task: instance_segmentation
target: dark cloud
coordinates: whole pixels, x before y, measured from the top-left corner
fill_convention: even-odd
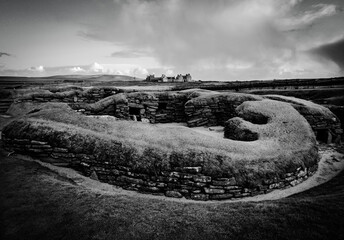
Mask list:
[[[334,62],[341,68],[342,72],[344,72],[344,38],[330,44],[326,44],[312,50],[310,51],[320,56],[326,58],[333,61]]]
[[[283,57],[295,48],[289,43],[287,38],[274,25],[275,15],[283,1],[278,1],[280,5],[271,0],[266,1],[260,0],[231,1],[217,0],[211,1],[205,0],[173,1],[169,0],[155,1],[139,1],[115,1],[120,10],[119,14],[113,15],[111,20],[97,26],[88,26],[86,30],[80,33],[81,36],[93,39],[125,44],[129,47],[136,49],[145,48],[152,49],[152,56],[157,58],[163,65],[179,67],[193,67],[206,68],[231,65],[240,68],[253,64],[267,61],[275,56]]]
[[[11,54],[4,52],[0,52],[0,57],[5,56],[13,56]]]
[[[126,58],[135,58],[144,57],[148,55],[149,53],[145,51],[141,50],[124,50],[122,51],[118,51],[111,54],[111,57]]]

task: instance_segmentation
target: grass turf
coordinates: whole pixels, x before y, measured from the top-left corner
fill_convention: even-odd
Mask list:
[[[145,198],[140,195],[135,196],[121,195],[101,195],[77,185],[72,181],[56,174],[36,163],[20,160],[14,156],[5,157],[2,153],[1,157],[0,180],[0,212],[1,222],[0,235],[1,239],[195,239],[199,240],[204,239],[344,239],[344,172],[324,185],[285,199],[273,201],[205,204],[176,202]]]

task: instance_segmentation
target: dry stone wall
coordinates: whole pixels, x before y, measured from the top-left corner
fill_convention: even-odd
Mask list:
[[[218,94],[208,97],[201,97],[189,100],[185,105],[185,111],[187,118],[187,123],[189,127],[206,126],[212,126],[221,125],[223,126],[226,121],[231,118],[237,116],[235,110],[237,107],[245,101],[256,100],[261,100],[261,97],[255,97],[252,95],[241,95],[241,98],[233,96],[233,94]]]
[[[60,147],[52,143],[30,139],[20,139],[7,137],[3,132],[2,137],[5,149],[21,153],[29,154],[37,158],[60,165],[73,167],[81,171],[83,174],[99,181],[119,186],[125,189],[130,190],[176,198],[180,198],[184,197],[188,199],[205,201],[210,200],[222,200],[247,197],[267,193],[275,189],[285,188],[296,185],[303,181],[313,174],[317,168],[317,164],[308,168],[298,167],[296,171],[287,173],[282,176],[263,181],[262,185],[255,187],[240,185],[235,177],[216,177],[203,174],[203,170],[201,166],[184,167],[176,167],[170,171],[157,172],[156,174],[149,174],[136,171],[128,167],[114,164],[110,161],[101,161],[96,155],[81,153],[77,153],[66,147]]]

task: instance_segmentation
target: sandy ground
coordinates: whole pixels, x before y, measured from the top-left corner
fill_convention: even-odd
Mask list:
[[[257,201],[274,200],[284,198],[294,194],[299,193],[324,183],[336,176],[340,171],[344,169],[344,154],[337,152],[334,145],[319,145],[319,153],[321,157],[319,164],[318,171],[312,176],[303,182],[293,187],[279,190],[275,190],[267,194],[259,195],[242,199],[226,200],[220,202],[238,202]],[[142,194],[137,192],[125,190],[119,187],[93,180],[80,174],[76,171],[72,169],[57,166],[31,158],[31,157],[18,154],[15,154],[11,156],[19,159],[36,162],[62,176],[72,180],[80,186],[100,194],[111,195],[125,195],[134,196],[140,198],[146,198],[159,199],[165,201],[190,202],[196,202],[193,200],[189,200],[184,198],[178,199],[161,196],[158,196],[146,194]],[[223,138],[223,127],[212,127],[208,128],[202,127],[191,128],[197,132],[213,137],[218,138],[218,137]],[[185,124],[166,124],[166,126],[185,126]],[[205,202],[199,201],[199,203],[205,203],[210,204],[219,201],[207,201]],[[0,121],[0,126],[2,122]]]

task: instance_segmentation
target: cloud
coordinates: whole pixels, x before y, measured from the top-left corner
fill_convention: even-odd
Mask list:
[[[311,39],[303,43],[304,38],[300,37],[309,34],[301,30],[327,17],[335,15],[340,9],[334,4],[320,4],[310,5],[310,2],[299,0],[233,0],[229,1],[221,0],[190,0],[186,1],[178,0],[122,0],[124,1],[113,1],[117,8],[112,17],[96,24],[85,25],[86,29],[80,33],[81,36],[99,41],[105,41],[121,45],[129,49],[150,49],[151,56],[156,59],[165,71],[170,68],[180,72],[198,73],[202,76],[207,76],[229,80],[239,78],[263,78],[274,77],[280,67],[282,67],[296,59],[301,63],[305,58],[300,50],[315,46]],[[141,56],[141,52],[129,51],[120,51],[112,54],[113,57],[127,57],[133,58]],[[291,37],[289,30],[300,30]],[[320,59],[314,58],[310,61],[314,63]],[[290,68],[284,68],[283,75]]]
[[[281,20],[279,24],[282,29],[287,31],[301,29],[307,27],[311,25],[317,20],[326,17],[332,16],[339,12],[339,8],[336,5],[332,4],[316,4],[311,6],[311,9],[304,12],[301,12],[299,15],[286,18]]]
[[[105,70],[104,66],[96,62],[94,63],[89,67],[89,71],[91,72],[98,73],[104,73],[105,71]]]
[[[0,57],[5,56],[13,56],[11,54],[4,52],[0,52]]]
[[[82,68],[78,66],[79,67],[76,67],[68,68],[69,71],[73,73],[81,73],[86,71]]]
[[[102,64],[95,62],[89,65],[71,66],[49,67],[38,66],[25,69],[8,69],[3,65],[0,64],[0,75],[17,76],[24,76],[37,77],[58,75],[73,74],[83,74],[87,75],[100,74],[109,74],[126,75],[140,77],[144,78],[150,73],[147,69],[135,64]]]
[[[39,66],[35,67],[31,67],[27,69],[30,71],[35,72],[44,72],[45,70],[43,66]]]
[[[137,65],[133,64],[101,64],[94,62],[96,63],[94,63],[87,67],[85,67],[87,73],[90,74],[111,74],[126,75],[142,77],[146,76],[149,73],[147,69]]]
[[[166,76],[173,76],[174,72],[172,69],[168,69],[166,72]]]
[[[152,55],[164,66],[178,67],[182,72],[191,69],[198,70],[208,66],[220,66],[224,68],[234,61],[245,62],[245,65],[253,65],[258,62],[267,61],[275,56],[282,56],[284,51],[294,49],[288,40],[275,25],[276,16],[299,1],[265,0],[236,0],[230,1],[216,0],[212,1],[204,0],[197,0],[182,1],[178,0],[146,1],[134,1],[118,1],[117,4],[121,11],[113,17],[112,21],[99,26],[89,26],[87,30],[82,33],[84,37],[121,44],[126,44],[129,48],[138,49],[152,49]],[[138,53],[118,52],[112,56],[132,56]]]
[[[125,50],[121,51],[118,51],[111,54],[111,57],[122,58],[138,58],[147,56],[149,53],[147,51],[139,50]]]
[[[310,50],[310,52],[315,54],[318,56],[332,61],[338,65],[343,73],[344,73],[344,38],[342,38],[338,40],[331,43],[325,44],[316,48]]]

